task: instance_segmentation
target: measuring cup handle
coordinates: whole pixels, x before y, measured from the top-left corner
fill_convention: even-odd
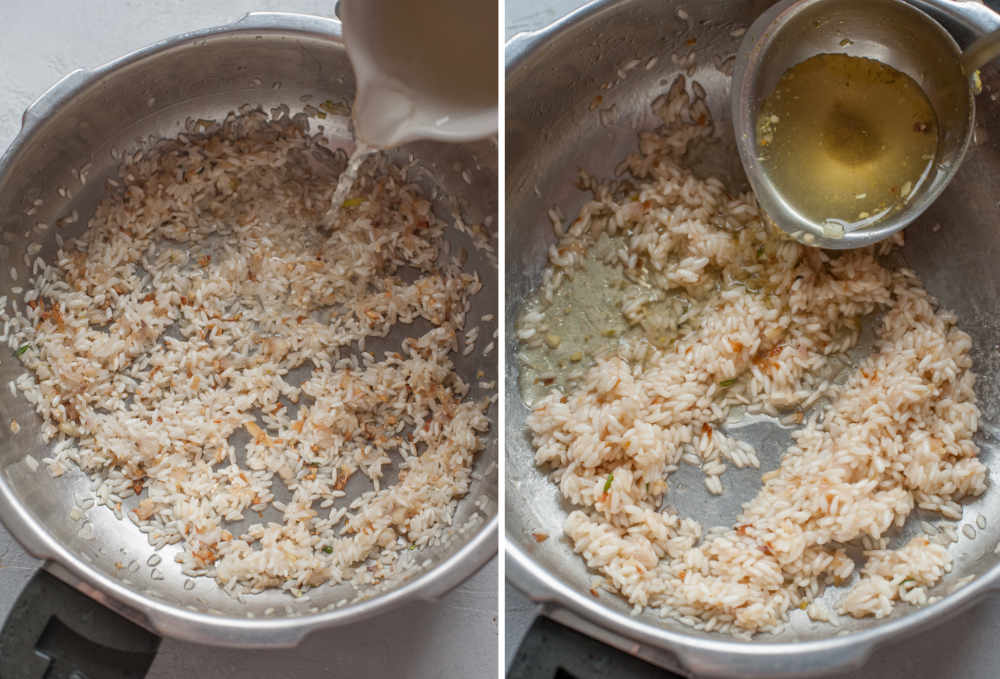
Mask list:
[[[160,644],[160,637],[127,620],[44,570],[38,570],[21,593],[0,631],[0,679],[41,679],[45,677],[86,677],[90,679],[117,679],[124,676],[138,679],[146,675]]]
[[[969,76],[1000,55],[1000,30],[996,30],[981,37],[974,42],[963,52],[962,63],[965,73]]]

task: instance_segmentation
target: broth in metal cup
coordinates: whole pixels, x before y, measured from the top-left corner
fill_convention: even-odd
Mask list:
[[[733,123],[740,157],[758,201],[769,220],[805,244],[838,249],[856,248],[880,241],[912,222],[935,200],[957,171],[972,137],[976,70],[996,55],[997,34],[986,35],[964,53],[950,34],[932,17],[901,0],[785,0],[761,15],[748,30],[738,52],[731,93]],[[896,200],[870,208],[860,207],[871,196],[863,186],[870,177],[872,194],[895,192]],[[768,152],[768,145],[781,140],[786,173]],[[859,207],[848,214],[850,196],[833,194],[841,186],[852,188]],[[813,111],[788,101],[793,93],[812,97]],[[782,110],[817,119],[805,122],[770,112],[776,105]],[[866,88],[866,97],[850,97],[851,87]],[[900,177],[898,182],[878,185],[888,174]],[[826,91],[803,79],[823,80]],[[789,129],[802,136],[789,142]],[[923,91],[922,104],[913,90]]]

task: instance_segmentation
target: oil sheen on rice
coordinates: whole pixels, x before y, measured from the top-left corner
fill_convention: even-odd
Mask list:
[[[903,207],[929,177],[937,147],[938,127],[935,112],[920,86],[910,77],[878,61],[841,54],[820,54],[804,61],[786,71],[764,103],[757,121],[757,154],[771,181],[790,206],[809,220],[826,226],[831,235],[871,226],[890,213]]]

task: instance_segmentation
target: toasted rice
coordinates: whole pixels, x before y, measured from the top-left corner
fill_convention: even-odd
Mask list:
[[[306,119],[279,107],[271,115],[247,109],[218,123],[190,120],[186,132],[132,157],[119,173],[80,239],[67,241],[53,263],[36,262],[25,309],[11,318],[9,342],[29,370],[16,384],[42,417],[42,434],[55,450],[44,462],[55,476],[75,465],[92,477],[98,502],[128,515],[155,547],[181,542],[179,561],[188,575],[208,575],[236,594],[277,587],[294,592],[326,582],[374,582],[389,577],[400,555],[440,540],[470,484],[471,465],[487,427],[487,400],[475,401],[450,361],[480,279],[443,254],[445,226],[403,170],[377,158],[366,163],[353,195],[330,228],[326,212],[345,158],[309,132]],[[382,357],[363,352],[365,343],[423,318],[431,328],[387,347]],[[398,481],[383,476],[395,464]]]
[[[882,256],[901,243],[901,236],[875,247],[837,253],[808,248],[767,227],[751,194],[730,197],[718,179],[697,179],[681,162],[691,142],[712,137],[714,129],[699,87],[689,94],[681,77],[653,106],[664,126],[640,137],[640,150],[621,166],[632,175],[629,188],[581,179],[595,193],[553,248],[537,299],[518,320],[521,346],[538,349],[548,329],[550,301],[610,236],[617,247],[609,257],[628,279],[644,278],[643,297],[625,295],[620,312],[636,326],[665,294],[683,294],[698,309],[679,325],[674,343],[662,346],[637,336],[598,356],[580,379],[537,400],[528,419],[538,464],[548,468],[564,499],[574,507],[563,528],[576,552],[637,610],[648,606],[698,628],[742,634],[779,629],[793,607],[805,608],[814,620],[834,620],[817,599],[827,585],[848,582],[856,569],[848,548],[866,544],[866,565],[840,601],[837,612],[857,617],[888,615],[895,601],[925,604],[928,590],[952,567],[947,548],[920,535],[898,550],[886,549],[886,538],[918,507],[958,519],[960,499],[984,492],[987,475],[972,439],[979,422],[969,354],[971,342],[949,313],[937,309],[912,271],[887,267]],[[790,423],[802,422],[778,469],[763,475],[764,485],[731,528],[705,533],[699,522],[662,508],[670,473],[683,461],[701,467],[709,492],[722,493],[727,465],[760,466],[754,449],[719,430],[735,406],[746,406]],[[843,371],[845,353],[857,344],[863,317],[883,312],[873,353]]]

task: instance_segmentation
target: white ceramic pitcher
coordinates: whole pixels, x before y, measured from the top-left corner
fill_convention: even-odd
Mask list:
[[[354,107],[355,132],[361,142],[370,146],[386,148],[417,139],[464,141],[485,137],[497,132],[498,72],[498,11],[496,2],[482,0],[340,0],[338,12],[344,26],[344,36],[357,80],[357,96]]]

